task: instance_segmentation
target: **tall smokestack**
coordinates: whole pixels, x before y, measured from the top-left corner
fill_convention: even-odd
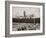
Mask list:
[[[24,10],[24,17],[26,17],[26,12]]]

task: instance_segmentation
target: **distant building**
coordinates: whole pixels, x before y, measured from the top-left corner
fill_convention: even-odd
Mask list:
[[[17,18],[21,19],[24,18],[22,19],[29,18],[29,19],[34,15],[26,15],[26,12],[24,10],[23,16],[17,16]]]

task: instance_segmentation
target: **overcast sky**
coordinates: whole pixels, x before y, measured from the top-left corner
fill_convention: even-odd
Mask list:
[[[40,17],[40,8],[30,7],[12,7],[12,17],[14,18],[18,16],[23,16],[24,10],[26,13],[26,15],[32,15],[32,14],[36,17]]]

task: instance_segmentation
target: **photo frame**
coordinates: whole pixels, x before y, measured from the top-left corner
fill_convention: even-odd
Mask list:
[[[15,37],[22,36],[26,36],[39,35],[44,35],[45,31],[44,33],[44,27],[45,29],[44,25],[44,21],[45,15],[44,17],[45,13],[44,10],[45,12],[45,8],[43,7],[45,7],[44,3],[40,3],[32,2],[27,2],[13,1],[5,1],[5,36],[8,37]]]

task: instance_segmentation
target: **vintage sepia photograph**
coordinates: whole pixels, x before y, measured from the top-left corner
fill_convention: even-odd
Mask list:
[[[42,13],[43,15],[42,10],[42,6],[29,5],[19,5],[11,4],[10,7],[10,27],[11,33],[15,34],[16,33],[22,33],[20,32],[25,33],[26,30],[26,33],[38,33],[42,32],[43,25],[42,24],[42,15],[43,17]]]
[[[40,30],[40,8],[32,7],[12,7],[12,31],[19,31],[32,30]]]

